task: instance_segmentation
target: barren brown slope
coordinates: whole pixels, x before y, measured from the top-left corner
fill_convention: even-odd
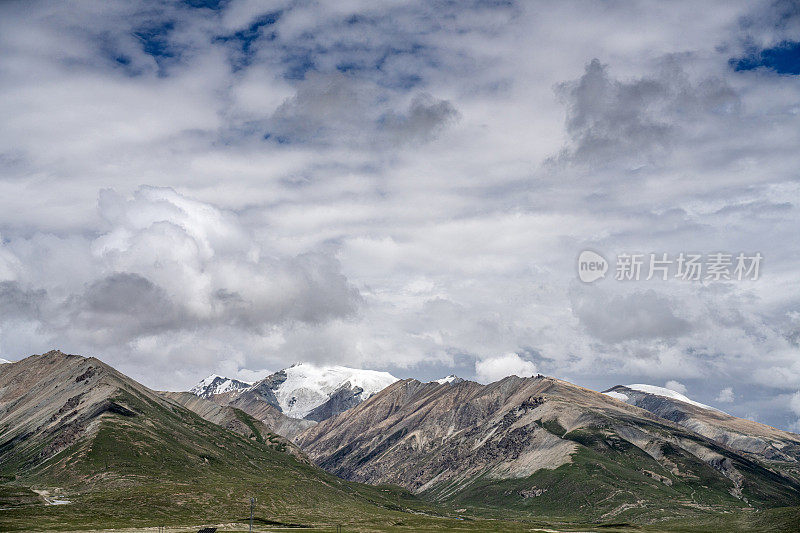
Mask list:
[[[128,414],[129,410],[123,403],[115,399],[121,390],[135,390],[146,401],[160,401],[156,394],[96,359],[64,354],[58,350],[44,354],[31,356],[15,363],[0,366],[0,460],[0,469],[9,461],[16,461],[21,469],[32,466],[56,454],[97,429],[96,421],[106,413]]]
[[[305,431],[297,440],[305,452],[323,468],[351,480],[395,483],[440,500],[478,502],[527,507],[558,506],[563,498],[574,499],[565,491],[565,480],[574,485],[573,491],[589,490],[586,513],[611,511],[618,506],[642,507],[660,505],[663,497],[685,506],[704,505],[789,504],[800,501],[800,488],[797,483],[674,423],[604,395],[550,377],[524,378],[510,377],[486,386],[471,382],[453,384],[421,383],[412,379],[398,382],[360,405]]]

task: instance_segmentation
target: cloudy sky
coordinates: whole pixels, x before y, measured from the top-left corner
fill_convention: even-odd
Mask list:
[[[402,1],[269,1],[177,2],[2,2],[0,11],[0,357],[13,360],[54,348],[99,357],[154,388],[184,389],[211,372],[252,380],[299,360],[388,370],[400,377],[436,378],[451,373],[488,382],[509,373],[554,375],[599,390],[621,383],[666,385],[732,413],[800,432],[800,9],[795,2],[679,2]],[[619,254],[762,253],[758,280],[614,280],[614,261]],[[605,278],[590,284],[578,280],[576,258],[585,248],[599,252],[612,263]]]

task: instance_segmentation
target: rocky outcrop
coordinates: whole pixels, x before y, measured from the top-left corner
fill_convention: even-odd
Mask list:
[[[338,389],[329,395],[329,399],[325,402],[308,413],[305,417],[305,419],[319,422],[328,419],[356,406],[363,401],[362,395],[364,391],[361,387],[353,386],[348,382]]]

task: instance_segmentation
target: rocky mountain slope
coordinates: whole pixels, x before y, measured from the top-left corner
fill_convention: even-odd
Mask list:
[[[268,401],[256,390],[247,390],[240,393],[227,393],[213,396],[209,399],[216,404],[230,406],[241,410],[261,421],[277,433],[290,440],[294,439],[299,433],[317,423],[312,420],[292,418],[282,413],[279,408]]]
[[[662,418],[667,419],[730,448],[757,458],[790,463],[800,463],[800,435],[784,431],[749,420],[739,418],[691,400],[665,388],[632,386],[616,386],[604,392],[619,400],[646,410]]]
[[[262,421],[251,416],[237,408],[212,402],[189,392],[158,392],[162,397],[174,402],[194,412],[203,418],[228,430],[237,433],[254,440],[265,439],[274,445],[289,453],[302,462],[310,462],[304,453],[293,443]]]
[[[678,515],[703,510],[731,510],[752,506],[765,507],[800,504],[800,484],[748,457],[666,419],[591,390],[548,377],[520,378],[513,376],[485,386],[473,382],[427,383],[411,380],[397,382],[365,402],[302,433],[296,440],[316,464],[346,479],[377,483],[395,483],[433,499],[457,505],[474,505],[548,515],[570,515],[593,519],[636,519],[640,516]]]
[[[290,452],[288,442],[267,431],[249,415],[231,408],[219,408],[199,398],[194,404],[183,397],[165,398],[97,360],[54,351],[0,366],[0,502],[4,503],[0,518],[0,531],[60,530],[228,522],[245,519],[251,495],[258,499],[260,511],[274,524],[386,522],[409,516],[401,511],[410,505],[420,512],[427,506],[398,490],[385,491],[340,480],[309,464],[297,460]],[[46,505],[55,501],[70,503],[62,505]]]

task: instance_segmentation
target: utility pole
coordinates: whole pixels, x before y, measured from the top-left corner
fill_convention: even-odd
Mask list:
[[[253,517],[254,507],[255,501],[256,501],[254,497],[250,497],[250,520],[249,531],[252,532],[253,524]]]

